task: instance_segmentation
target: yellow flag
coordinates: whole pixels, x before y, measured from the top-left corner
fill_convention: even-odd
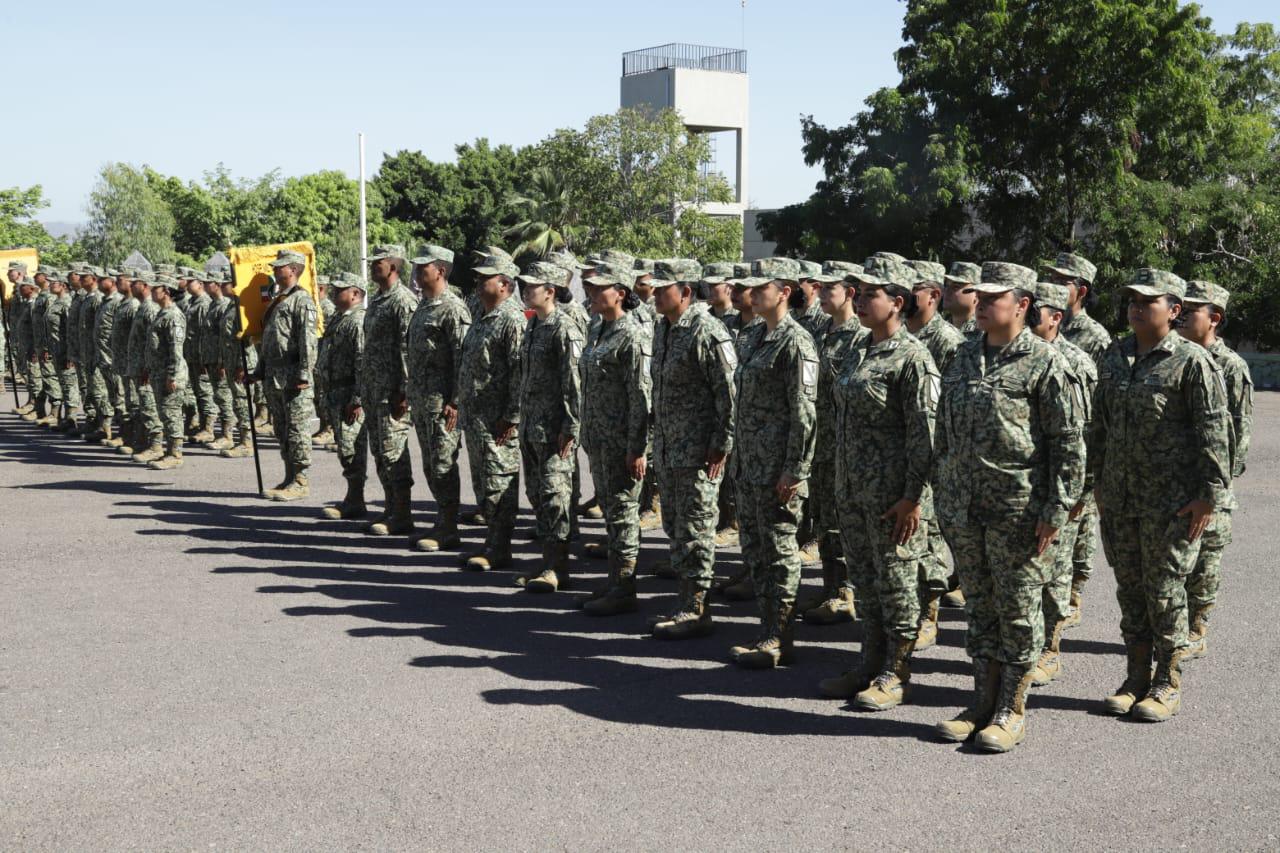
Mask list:
[[[33,248],[16,248],[12,249],[0,250],[0,288],[2,288],[3,304],[7,306],[10,302],[16,287],[8,279],[8,268],[11,261],[20,261],[27,264],[27,276],[34,279],[39,261],[38,251]]]
[[[298,252],[306,258],[306,267],[299,281],[299,286],[310,294],[316,305],[317,334],[323,334],[323,313],[320,308],[315,281],[315,252],[311,243],[304,241],[277,245],[231,248],[229,255],[235,290],[240,302],[242,336],[261,338],[264,317],[271,301],[270,292],[274,284],[272,263],[281,249]]]

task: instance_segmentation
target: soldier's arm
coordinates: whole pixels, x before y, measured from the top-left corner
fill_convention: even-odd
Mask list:
[[[394,310],[396,322],[396,334],[399,369],[391,379],[388,400],[397,399],[405,394],[409,369],[407,333],[416,307],[407,300],[401,299]]]
[[[462,360],[462,352],[463,342],[471,324],[470,315],[462,305],[452,313],[452,318],[443,324],[443,329],[448,337],[447,344],[450,355],[450,362],[447,372],[448,393],[444,395],[444,403],[456,410],[458,406],[458,373]]]
[[[1040,521],[1060,530],[1066,523],[1069,513],[1083,494],[1086,464],[1081,415],[1082,408],[1077,397],[1078,392],[1068,377],[1060,356],[1055,355],[1036,382],[1037,406],[1040,413],[1041,429],[1048,444],[1049,489],[1045,504],[1040,513]]]
[[[520,397],[522,378],[522,346],[524,331],[524,314],[514,314],[509,318],[505,318],[501,321],[504,325],[499,344],[505,351],[508,388],[506,398],[506,407],[500,419],[512,425],[520,423]]]
[[[699,349],[699,362],[712,393],[712,402],[715,413],[715,424],[709,443],[709,451],[728,455],[732,449],[736,409],[733,377],[737,362],[734,347],[730,337],[727,333],[720,337],[708,335],[701,339]]]
[[[1206,355],[1189,360],[1182,387],[1185,403],[1191,416],[1192,426],[1197,440],[1192,463],[1200,482],[1199,498],[1206,501],[1216,510],[1228,505],[1231,476],[1230,453],[1230,425],[1225,385],[1221,372]]]
[[[298,354],[298,365],[295,380],[297,384],[312,383],[315,364],[317,340],[317,321],[315,303],[308,294],[305,299],[301,300],[302,308],[294,314],[293,340],[297,342]]]
[[[816,418],[816,390],[818,371],[817,356],[811,345],[807,347],[793,344],[788,363],[783,367],[786,385],[786,403],[788,407],[789,425],[782,472],[791,476],[797,481],[804,481],[809,478],[814,450]]]
[[[178,365],[183,361],[183,346],[186,333],[186,323],[180,312],[174,316],[172,321],[169,325],[167,342],[168,350],[166,361],[166,378],[176,381],[179,375]]]
[[[1231,397],[1228,402],[1235,428],[1236,440],[1236,450],[1232,473],[1233,479],[1241,476],[1245,472],[1251,437],[1253,405],[1253,385],[1246,365],[1236,372],[1230,391]]]
[[[626,445],[628,456],[643,457],[647,452],[651,401],[650,388],[651,379],[646,368],[647,357],[641,331],[637,323],[633,333],[618,349],[618,358],[623,371],[627,402],[626,425]]]
[[[582,346],[576,332],[570,329],[571,321],[561,323],[561,328],[557,338],[561,350],[560,373],[562,415],[561,435],[577,439],[580,430],[581,388],[579,369],[579,358]]]
[[[933,462],[936,405],[940,389],[940,381],[930,359],[922,358],[908,364],[905,368],[902,401],[905,430],[907,467],[903,498],[918,504],[929,480]]]

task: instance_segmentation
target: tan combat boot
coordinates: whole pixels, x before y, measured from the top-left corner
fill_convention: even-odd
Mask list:
[[[30,399],[28,402],[14,409],[13,412],[18,415],[24,415],[34,411],[34,402]]]
[[[739,544],[739,531],[737,522],[734,521],[723,526],[716,531],[714,540],[716,548],[725,548],[734,547]]]
[[[590,592],[590,594],[579,602],[579,606],[584,609],[592,602],[607,596],[609,592],[618,583],[618,571],[616,558],[608,557],[608,571],[607,576],[603,584]]]
[[[370,535],[379,536],[411,534],[416,529],[412,519],[411,508],[411,489],[408,485],[401,486],[391,485],[387,500],[387,513],[382,519],[376,520],[368,526],[367,531]]]
[[[668,554],[657,561],[653,567],[653,572],[656,577],[667,580],[680,580],[680,575]]]
[[[1206,604],[1191,609],[1189,624],[1188,647],[1183,650],[1182,661],[1197,659],[1204,656],[1207,651],[1207,635],[1209,627],[1209,612],[1213,609],[1214,604]]]
[[[744,566],[740,573],[725,583],[722,589],[722,593],[727,599],[735,601],[754,601],[756,597],[755,589],[750,569]]]
[[[1182,650],[1176,650],[1171,652],[1161,652],[1152,684],[1145,698],[1135,704],[1132,709],[1131,715],[1134,719],[1146,722],[1161,722],[1166,721],[1179,712],[1181,701],[1180,693]]]
[[[481,509],[476,510],[460,514],[459,518],[462,523],[469,526],[477,526],[484,527],[488,525],[488,520]]]
[[[240,429],[238,442],[233,446],[221,451],[219,455],[224,458],[243,458],[252,456],[253,452],[252,435],[247,427],[241,427]]]
[[[212,441],[214,438],[213,426],[211,417],[207,416],[201,417],[199,430],[191,436],[191,441],[196,444],[203,444]]]
[[[857,666],[839,675],[823,679],[818,684],[818,691],[824,698],[850,699],[868,687],[879,672],[886,655],[887,639],[879,623],[864,622],[862,647]]]
[[[1125,680],[1115,693],[1105,700],[1105,707],[1108,713],[1118,716],[1128,714],[1139,698],[1146,695],[1152,684],[1152,658],[1153,646],[1150,641],[1130,641],[1126,638],[1127,666],[1127,675]]]
[[[608,559],[609,555],[607,541],[589,542],[583,544],[583,553],[586,557],[599,560],[604,559]]]
[[[331,506],[324,507],[321,512],[323,518],[333,520],[363,518],[367,511],[364,500],[364,485],[363,481],[348,479],[346,483],[348,489],[343,499]]]
[[[301,499],[309,496],[309,480],[305,469],[296,471],[292,480],[283,488],[272,492],[270,496],[272,500],[279,502],[288,502]]]
[[[804,612],[804,620],[808,623],[816,625],[830,625],[854,621],[855,611],[854,591],[849,586],[842,586],[835,590],[823,601],[816,606]]]
[[[910,658],[915,644],[914,640],[893,637],[887,644],[887,653],[882,669],[865,689],[853,696],[853,705],[864,710],[879,711],[888,710],[901,704],[904,698],[906,687],[910,679]]]
[[[179,438],[167,441],[167,450],[162,457],[149,462],[147,467],[153,470],[167,470],[181,467],[183,463],[183,439]]]
[[[619,558],[616,562],[616,581],[601,597],[590,599],[583,604],[583,610],[589,615],[600,617],[617,615],[634,612],[638,609],[635,575],[636,565],[634,559]]]
[[[951,742],[964,742],[981,728],[986,726],[991,719],[995,709],[1000,683],[1000,664],[989,658],[974,658],[972,662],[974,686],[970,705],[963,710],[955,718],[937,724],[936,731],[942,739]]]
[[[148,439],[149,443],[146,449],[136,453],[131,457],[132,461],[147,464],[162,458],[165,454],[164,446],[160,437],[156,436]]]
[[[603,518],[603,512],[599,505],[598,501],[594,498],[576,508],[580,517],[596,520]]]
[[[1026,713],[1025,700],[1031,677],[1032,664],[1005,664],[1001,671],[1001,683],[996,709],[989,725],[977,733],[976,744],[979,748],[991,752],[1008,752],[1024,740],[1026,731]]]
[[[639,517],[639,526],[641,530],[649,530],[660,529],[662,526],[662,514],[660,496],[655,492],[652,497],[651,506],[641,513]]]
[[[793,606],[787,602],[769,605],[769,611],[764,618],[762,634],[752,646],[736,646],[731,649],[731,656],[738,665],[748,669],[770,669],[782,665],[790,665],[794,660],[793,621],[794,611]]]
[[[128,422],[121,436],[121,442],[116,449],[119,454],[130,456],[143,448],[146,443],[145,428],[142,422],[142,416],[138,415],[133,421]]]
[[[683,578],[680,583],[679,605],[676,612],[661,619],[652,625],[652,634],[655,638],[667,640],[681,640],[707,636],[713,632],[714,626],[707,600],[708,590],[696,586],[694,582]]]
[[[461,544],[457,526],[458,506],[440,507],[437,516],[435,523],[426,536],[416,542],[416,548],[421,551],[430,552],[455,549]]]
[[[568,589],[570,584],[569,563],[569,542],[546,542],[543,547],[543,567],[540,573],[527,579],[525,590],[531,593],[552,593]]]
[[[931,593],[923,609],[918,630],[918,637],[915,648],[919,650],[931,648],[936,645],[938,633],[939,601],[940,596]]]
[[[1071,628],[1080,624],[1082,619],[1081,610],[1083,588],[1089,577],[1077,573],[1072,575],[1068,613],[1063,628]]]
[[[233,446],[233,433],[234,429],[232,421],[224,420],[221,423],[221,435],[217,438],[210,441],[206,444],[207,448],[219,451],[229,449]]]
[[[1060,649],[1061,637],[1066,625],[1065,619],[1054,625],[1050,634],[1047,645],[1032,671],[1032,685],[1037,686],[1043,686],[1047,685],[1057,678],[1063,672],[1063,667]]]

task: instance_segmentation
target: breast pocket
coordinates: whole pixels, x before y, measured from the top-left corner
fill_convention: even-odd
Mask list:
[[[1021,383],[1011,379],[999,379],[991,387],[991,403],[997,415],[1004,420],[1019,424],[1026,424],[1030,416],[1030,405],[1027,388]]]
[[[1130,388],[1129,394],[1133,408],[1144,419],[1159,419],[1164,417],[1169,406],[1171,395],[1171,389],[1167,388],[1159,377],[1151,376],[1142,382],[1133,384]]]

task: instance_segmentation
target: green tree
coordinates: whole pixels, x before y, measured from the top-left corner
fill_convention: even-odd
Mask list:
[[[261,239],[268,244],[309,240],[316,250],[318,267],[321,272],[357,271],[361,268],[359,240],[359,197],[358,182],[339,171],[330,170],[286,179],[264,210]],[[379,209],[371,207],[368,212],[368,234],[371,244],[404,237],[404,232],[391,223],[385,222]]]
[[[511,253],[518,258],[527,255],[543,257],[554,251],[566,248],[574,250],[580,246],[586,229],[577,224],[578,214],[573,207],[567,183],[547,167],[540,166],[533,169],[528,176],[527,189],[522,193],[514,193],[508,198],[507,203],[513,223],[503,231],[503,237],[510,243],[516,243]]]
[[[17,187],[0,189],[0,248],[36,248],[43,262],[63,267],[78,256],[73,246],[52,236],[36,218],[40,210],[48,206],[48,202],[44,199],[41,184],[26,188]]]
[[[149,184],[144,170],[124,163],[111,163],[102,168],[88,204],[89,221],[82,235],[82,241],[88,257],[95,263],[102,265],[117,265],[134,250],[140,251],[153,262],[173,262],[176,258],[174,240],[175,220],[165,200]]]

